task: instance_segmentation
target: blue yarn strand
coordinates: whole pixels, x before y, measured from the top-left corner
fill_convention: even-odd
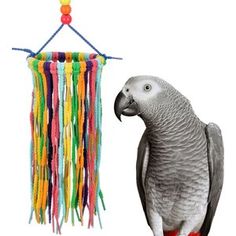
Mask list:
[[[61,24],[60,26],[51,36],[43,45],[35,54],[32,50],[25,48],[12,48],[12,50],[21,51],[28,53],[29,53],[29,56],[27,57],[33,57],[41,52],[53,39],[62,29],[64,26],[64,24]],[[68,23],[68,27],[75,33],[88,45],[98,54],[101,56],[102,56],[106,59],[105,60],[109,59],[122,60],[124,59],[120,57],[116,57],[108,56],[107,55],[102,53],[88,40],[72,26],[69,24]]]
[[[30,54],[29,55],[28,57],[33,57],[41,52],[52,40],[61,30],[63,28],[64,24],[61,24],[60,26],[51,36],[43,45],[36,53],[29,49],[25,48],[17,48],[13,47],[12,50],[18,51],[22,51]]]
[[[12,50],[16,51],[20,51],[24,52],[29,53],[29,56],[35,56],[36,55],[32,50],[25,48],[17,48],[13,47]]]
[[[96,47],[91,44],[93,43],[91,43],[81,34],[72,26],[70,25],[67,26],[75,33],[87,44],[98,54],[102,56],[104,55],[96,48]]]
[[[61,30],[64,26],[64,24],[61,24],[60,26],[52,35],[43,45],[36,53],[37,54],[39,54],[52,40]]]
[[[98,54],[101,56],[102,56],[106,59],[110,59],[123,60],[123,58],[118,57],[106,56],[106,54],[102,54],[93,44],[89,41],[80,33],[72,26],[69,23],[68,27],[75,33],[87,44]]]

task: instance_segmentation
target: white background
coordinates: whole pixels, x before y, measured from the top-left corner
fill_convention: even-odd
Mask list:
[[[142,74],[156,75],[168,81],[189,98],[197,115],[206,123],[213,121],[221,127],[225,146],[225,181],[222,195],[210,235],[215,236],[233,235],[236,207],[235,183],[236,177],[236,130],[235,126],[236,116],[236,88],[235,84],[236,76],[236,3],[232,0],[184,0],[122,0],[116,1],[106,0],[74,1],[72,5],[73,25],[97,46],[101,51],[114,56],[122,56],[124,61],[109,61],[103,71],[102,93],[103,101],[103,143],[101,173],[102,177],[101,181],[107,207],[107,211],[102,213],[104,229],[100,230],[97,221],[95,228],[90,230],[79,225],[73,227],[69,224],[63,226],[63,235],[100,236],[117,235],[153,235],[146,223],[136,188],[135,173],[136,152],[139,140],[144,129],[143,123],[138,117],[128,118],[124,117],[122,124],[117,120],[112,109],[115,97],[127,79],[131,76]],[[51,225],[41,226],[34,223],[27,225],[30,207],[29,182],[29,150],[30,134],[29,115],[31,100],[31,75],[25,60],[26,54],[11,51],[11,46],[30,48],[36,52],[60,23],[59,1],[8,0],[1,2],[0,21],[0,145],[0,235],[52,235]],[[89,48],[66,27],[46,49],[60,51],[69,50],[91,52]]]

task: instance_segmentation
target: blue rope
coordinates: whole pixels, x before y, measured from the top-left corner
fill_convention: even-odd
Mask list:
[[[122,60],[124,59],[120,57],[106,56],[104,53],[103,56],[107,59],[121,60]]]
[[[12,48],[12,50],[21,51],[28,53],[29,53],[29,56],[27,57],[33,57],[41,52],[52,40],[61,30],[64,26],[64,24],[61,24],[60,26],[52,35],[43,45],[35,54],[32,50],[24,48]],[[106,59],[104,60],[111,59],[121,60],[124,58],[118,57],[107,56],[107,55],[102,53],[90,42],[81,34],[72,26],[69,23],[68,27],[75,33],[99,55],[104,57]]]
[[[28,55],[30,56],[35,56],[36,55],[32,50],[24,48],[12,48],[12,50],[18,51],[22,51],[30,54]]]
[[[52,40],[61,30],[63,28],[64,24],[61,24],[60,26],[52,35],[46,42],[36,53],[37,54],[39,54]]]
[[[33,57],[41,52],[52,40],[61,30],[63,28],[64,24],[62,24],[52,35],[43,45],[36,53],[29,49],[25,48],[12,48],[12,50],[18,51],[22,51],[30,54],[29,55],[28,57]]]
[[[93,49],[94,49],[95,52],[97,52],[97,54],[102,55],[102,53],[94,46],[81,34],[72,26],[70,25],[67,26],[73,31],[85,42],[87,43],[85,44],[87,44]]]
[[[81,34],[72,26],[69,23],[68,27],[74,32],[87,44],[98,54],[101,56],[102,56],[106,59],[111,59],[122,60],[123,58],[118,57],[106,56],[106,54],[103,54],[90,42]]]

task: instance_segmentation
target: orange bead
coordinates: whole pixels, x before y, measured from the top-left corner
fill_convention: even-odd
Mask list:
[[[62,24],[70,24],[72,20],[72,17],[69,15],[64,15],[64,13],[61,17],[61,20]]]
[[[71,13],[71,6],[69,5],[62,5],[60,9],[61,13],[65,15],[67,15]]]

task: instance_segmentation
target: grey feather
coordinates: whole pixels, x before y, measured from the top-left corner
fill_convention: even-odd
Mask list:
[[[222,137],[220,129],[216,124],[212,123],[210,123],[206,128],[207,143],[208,149],[208,157],[210,177],[210,188],[208,201],[209,201],[208,205],[207,212],[205,219],[200,231],[202,236],[207,236],[211,227],[212,221],[217,207],[221,192],[223,184],[223,173],[224,157],[224,153]]]
[[[136,177],[137,185],[139,193],[140,198],[143,208],[148,224],[149,224],[146,209],[146,203],[144,187],[143,183],[144,181],[143,177],[146,175],[146,171],[149,153],[149,146],[146,135],[146,133],[145,131],[140,141],[138,149],[138,155],[136,165]]]
[[[174,101],[157,108],[156,110],[143,117],[147,128],[147,138],[150,145],[150,155],[145,183],[146,198],[146,202],[151,206],[153,211],[157,211],[163,219],[163,222],[171,228],[165,227],[163,228],[169,230],[180,227],[182,221],[187,221],[195,216],[204,214],[207,203],[209,187],[209,178],[207,152],[207,142],[205,132],[205,126],[194,113],[190,104],[180,93],[173,91],[171,95],[171,99],[175,98]],[[199,219],[199,222],[203,220]]]

